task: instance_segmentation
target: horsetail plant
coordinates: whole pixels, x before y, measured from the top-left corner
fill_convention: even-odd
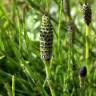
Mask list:
[[[69,36],[69,40],[70,46],[69,44],[70,48],[69,47],[70,50],[70,54],[71,62],[69,62],[73,64],[71,65],[76,66],[74,65],[73,65],[74,63],[74,47],[75,35],[75,30],[74,26],[75,28],[73,21],[74,20],[70,20],[68,24],[68,28]],[[73,70],[75,69],[73,68],[72,68]]]
[[[91,22],[91,19],[92,15],[91,17],[92,14],[90,6],[88,3],[84,3],[82,8],[83,12],[83,17],[86,24],[86,62],[88,65],[89,52],[89,41],[88,43],[89,36],[89,31],[90,33],[89,29],[89,26]]]
[[[86,79],[87,70],[89,67],[88,68],[89,64],[89,54],[90,42],[89,38],[90,34],[90,26],[89,26],[92,20],[92,13],[91,8],[88,2],[86,0],[85,2],[82,6],[82,9],[84,21],[86,25],[86,29],[85,38],[86,42],[85,43],[85,52],[86,50],[85,56],[86,66],[82,67],[80,70],[80,83],[81,91],[84,91],[82,93],[86,94],[85,93],[86,90],[85,90],[87,86],[86,86],[85,82],[86,82],[85,78]],[[88,70],[88,72],[89,72],[89,71]]]
[[[86,52],[85,56],[86,60],[86,65],[88,68],[89,60],[88,62],[89,56],[89,52],[90,42],[89,38],[90,34],[90,26],[89,26],[92,20],[92,13],[91,8],[89,4],[90,3],[85,2],[82,6],[83,16],[86,26],[86,34],[85,38],[86,42]]]
[[[77,66],[75,62],[75,57],[74,59],[75,51],[74,53],[75,49],[74,51],[75,37],[75,26],[73,20],[70,20],[68,24],[69,40],[69,57],[68,70],[70,71],[71,70],[73,82],[74,88],[73,89],[73,93],[71,94],[78,95],[78,81],[79,83],[78,73]],[[70,65],[71,65],[71,66],[70,67]]]
[[[53,32],[52,25],[50,21],[50,16],[49,18],[48,14],[44,14],[42,17],[41,27],[40,40],[40,47],[41,57],[45,65],[46,74],[47,78],[47,82],[50,89],[51,93],[52,96],[55,96],[55,92],[53,87],[52,84],[51,78],[50,67],[50,62],[52,54],[52,50],[53,36]]]

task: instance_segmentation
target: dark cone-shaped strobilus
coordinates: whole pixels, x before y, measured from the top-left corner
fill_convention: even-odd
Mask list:
[[[88,3],[84,3],[82,6],[83,17],[86,24],[89,25],[91,23],[92,15],[92,11],[90,5]]]
[[[52,49],[53,37],[53,32],[52,25],[50,21],[50,17],[49,16],[45,14],[45,15],[42,16],[41,28],[40,37],[40,47],[41,57],[43,61],[50,61],[52,53]]]

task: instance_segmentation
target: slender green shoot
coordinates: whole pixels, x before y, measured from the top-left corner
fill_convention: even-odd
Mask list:
[[[50,0],[46,0],[46,2],[45,11],[49,13],[49,7],[50,9],[49,3],[50,5]]]
[[[13,74],[12,79],[12,96],[15,96],[15,76]]]
[[[50,89],[51,93],[52,96],[56,96],[55,91],[53,87],[53,84],[51,83],[53,83],[51,79],[51,75],[50,66],[50,61],[44,61],[46,74],[47,79],[47,83]]]
[[[59,18],[58,31],[58,54],[60,63],[61,63],[60,50],[61,50],[60,47],[61,49],[60,39],[61,41],[60,35],[61,27],[61,23],[62,19],[61,21],[62,14],[63,2],[62,0],[61,0],[60,4],[59,15],[60,18]]]
[[[85,38],[86,42],[86,50],[85,48],[86,52],[85,57],[86,61],[86,65],[88,69],[89,59],[88,61],[89,57],[89,46],[90,48],[89,39],[90,31],[90,27],[86,25],[86,34]]]

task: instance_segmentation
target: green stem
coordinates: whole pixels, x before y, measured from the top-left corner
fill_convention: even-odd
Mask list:
[[[15,96],[15,78],[13,74],[12,79],[12,96]]]
[[[60,39],[60,35],[61,23],[62,11],[63,1],[61,0],[60,5],[60,7],[59,12],[60,10],[59,15],[60,18],[59,18],[58,31],[58,55],[60,63],[61,65],[61,60],[60,53],[61,49],[59,48],[61,48]]]
[[[88,61],[89,57],[89,45],[90,47],[89,43],[89,39],[90,31],[89,26],[86,25],[86,37],[85,35],[86,39],[85,37],[86,41],[86,55],[85,53],[86,65],[88,69],[89,59]]]
[[[49,7],[50,0],[46,0],[46,2],[45,11],[49,13],[49,11],[50,5]]]
[[[48,85],[50,89],[51,93],[52,96],[56,96],[55,91],[53,87],[53,83],[51,79],[50,64],[50,61],[46,61],[44,62],[45,64],[45,68],[47,80]]]
[[[68,69],[68,72],[70,72],[70,65],[71,57],[70,44],[70,38],[69,38],[68,42],[68,49],[67,54],[68,58],[67,56],[68,60],[67,58],[68,62],[68,67],[67,65]],[[66,17],[65,15],[65,19],[67,23],[68,24],[70,20],[68,14]],[[67,32],[69,33],[68,36],[68,37],[70,37],[70,33],[71,32]]]

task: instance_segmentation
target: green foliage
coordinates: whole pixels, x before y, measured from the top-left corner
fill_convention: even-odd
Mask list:
[[[85,37],[86,25],[82,17],[81,9],[77,0],[69,0],[71,16],[67,16],[67,15],[64,11],[64,7],[62,2],[61,1],[63,0],[50,0],[49,5],[47,5],[45,0],[0,0],[0,96],[51,96],[51,93],[48,85],[46,82],[46,75],[44,63],[42,61],[40,55],[40,40],[39,42],[41,16],[45,13],[46,5],[49,7],[49,13],[54,31],[53,48],[52,57],[51,62],[49,68],[51,76],[52,84],[56,93],[56,96],[95,96],[96,92],[95,93],[96,87],[96,76],[95,72],[96,66],[96,47],[96,42],[95,44],[96,39],[95,30],[96,32],[96,28],[95,19],[96,21],[95,11],[96,7],[95,6],[96,2],[93,3],[92,8],[93,15],[92,22],[90,26],[90,34],[89,38],[90,42],[89,52],[89,56],[88,60],[89,64],[87,66],[87,75],[85,79],[85,85],[85,89],[80,87],[81,80],[79,74],[79,70],[82,66],[86,66],[85,57]],[[72,35],[72,32],[68,32],[68,28],[69,24],[72,20],[74,28],[74,33],[76,33]],[[74,37],[74,42],[69,41]]]

